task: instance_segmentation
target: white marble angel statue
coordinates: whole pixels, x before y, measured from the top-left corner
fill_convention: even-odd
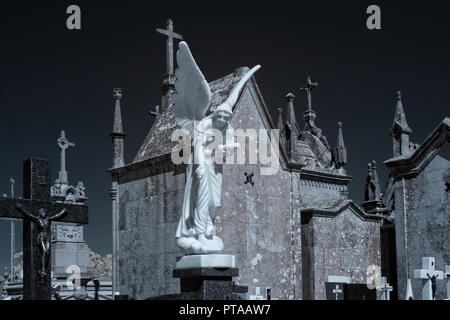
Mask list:
[[[218,106],[210,116],[205,115],[211,103],[211,91],[208,84],[195,61],[186,42],[180,42],[176,57],[178,66],[175,72],[176,77],[175,86],[176,93],[173,94],[171,110],[176,116],[176,120],[179,125],[190,133],[194,151],[190,156],[190,160],[186,172],[186,181],[182,213],[176,233],[177,244],[186,254],[200,254],[217,253],[223,250],[223,241],[216,235],[215,220],[216,214],[221,205],[222,173],[222,164],[205,161],[208,151],[208,145],[213,142],[208,134],[212,130],[219,130],[224,138],[227,130],[232,128],[229,123],[232,115],[232,110],[237,101],[239,95],[246,83],[261,66],[256,66],[246,73],[238,83],[234,86],[225,102]],[[221,145],[222,149],[226,149],[226,145]]]

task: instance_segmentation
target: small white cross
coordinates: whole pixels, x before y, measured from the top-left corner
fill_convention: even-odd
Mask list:
[[[336,298],[337,301],[338,299],[338,295],[342,293],[342,289],[339,289],[341,288],[337,285],[336,284],[336,288],[332,290],[332,293],[335,294]]]

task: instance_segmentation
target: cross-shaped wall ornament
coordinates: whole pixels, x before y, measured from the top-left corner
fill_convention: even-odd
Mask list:
[[[246,179],[244,183],[246,184],[251,183],[249,184],[254,185],[254,183],[253,179],[254,175],[253,173],[249,174],[246,172],[244,172],[244,174],[246,177]]]

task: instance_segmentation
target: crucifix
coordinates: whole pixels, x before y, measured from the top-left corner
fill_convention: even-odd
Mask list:
[[[52,202],[50,190],[50,161],[38,159],[29,159],[23,163],[23,198],[0,198],[0,218],[13,219],[23,219],[23,266],[24,282],[23,289],[25,300],[51,300],[51,267],[49,261],[51,233],[51,220],[83,224],[88,224],[88,207],[84,205]]]
[[[66,160],[65,155],[66,149],[70,147],[74,147],[76,145],[73,143],[68,141],[68,140],[65,136],[65,131],[61,129],[60,137],[57,141],[58,145],[60,149],[60,164],[61,168],[59,172],[59,177],[56,181],[56,183],[64,184],[68,184],[68,175],[66,169]]]
[[[443,272],[435,270],[435,257],[422,257],[422,269],[418,269],[414,270],[414,278],[421,279],[423,280],[422,297],[423,300],[435,300],[436,284],[436,280],[443,280]]]
[[[318,84],[317,82],[312,83],[310,78],[308,75],[307,80],[307,81],[304,87],[300,88],[301,91],[306,91],[307,95],[308,107],[307,105],[308,110],[312,110],[312,100],[311,93],[312,89],[319,85]]]
[[[337,301],[338,299],[338,297],[341,293],[342,295],[342,289],[340,289],[339,285],[335,285],[337,286],[332,290],[333,295],[334,293]]]

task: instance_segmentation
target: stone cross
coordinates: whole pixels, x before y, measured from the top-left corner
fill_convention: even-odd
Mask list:
[[[339,285],[335,285],[337,286],[332,290],[333,295],[334,293],[336,297],[336,300],[338,300],[338,295],[341,294],[342,294],[342,289],[340,289]]]
[[[307,80],[307,81],[304,87],[300,88],[301,91],[306,91],[307,95],[308,106],[308,110],[312,110],[312,100],[311,93],[312,89],[319,85],[318,84],[317,82],[313,83],[312,83],[310,78],[308,75]]]
[[[50,161],[37,159],[29,159],[23,163],[23,198],[0,198],[0,218],[13,219],[23,219],[23,268],[24,272],[23,287],[24,300],[51,300],[51,267],[49,262],[51,233],[51,220],[84,224],[88,224],[88,207],[83,205],[51,202],[50,183]]]
[[[380,280],[380,286],[377,287],[376,290],[381,292],[381,297],[380,295],[381,300],[390,300],[390,292],[393,291],[393,287],[388,284],[386,277],[381,277]]]
[[[414,269],[414,278],[423,280],[422,297],[423,300],[434,300],[435,298],[436,284],[436,280],[443,280],[443,272],[435,270],[435,257],[422,257],[422,269]]]
[[[61,130],[60,138],[58,138],[57,142],[60,149],[60,166],[59,177],[56,181],[56,183],[67,184],[68,184],[68,177],[66,169],[66,160],[65,155],[66,149],[70,147],[74,147],[76,145],[73,143],[68,141],[65,136],[65,131]]]
[[[166,36],[167,36],[167,44],[166,53],[167,57],[166,61],[167,65],[167,74],[171,75],[174,74],[174,63],[173,56],[174,58],[173,49],[173,38],[177,39],[182,40],[182,35],[178,34],[173,31],[173,23],[171,19],[167,19],[166,29],[157,28],[156,31]]]

